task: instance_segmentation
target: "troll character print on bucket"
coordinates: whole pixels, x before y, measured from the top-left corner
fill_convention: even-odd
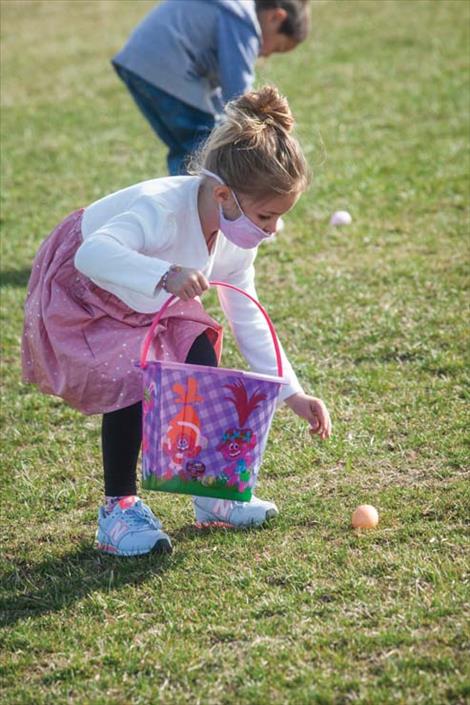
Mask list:
[[[266,394],[260,393],[257,389],[250,398],[241,379],[232,384],[224,385],[225,388],[230,390],[233,396],[224,398],[234,404],[238,416],[239,426],[226,430],[216,449],[222,453],[224,460],[229,462],[223,469],[223,474],[227,479],[227,486],[236,486],[241,493],[251,484],[254,479],[250,467],[254,459],[252,450],[256,447],[257,438],[255,432],[245,426],[252,411],[257,408],[260,402],[266,400]]]
[[[169,479],[178,473],[183,479],[188,479],[193,476],[185,471],[185,465],[188,459],[196,458],[207,445],[207,438],[202,435],[200,419],[194,405],[204,401],[202,397],[198,395],[198,387],[196,378],[188,377],[186,389],[182,384],[173,384],[173,390],[176,395],[176,402],[182,405],[180,411],[171,420],[167,428],[163,441],[163,449],[170,459],[169,464],[164,476]]]

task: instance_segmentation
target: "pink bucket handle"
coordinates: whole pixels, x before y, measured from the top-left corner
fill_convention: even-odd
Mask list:
[[[279,377],[283,377],[283,370],[280,346],[274,326],[267,312],[261,304],[253,297],[245,291],[231,284],[218,281],[210,281],[209,286],[222,286],[234,290],[250,299],[256,305],[263,315],[266,321],[272,337],[276,358],[277,368]],[[156,329],[160,322],[162,315],[168,307],[177,297],[173,294],[163,305],[159,311],[157,312],[145,338],[142,346],[140,360],[140,368],[145,369],[147,362],[147,358],[151,343]]]

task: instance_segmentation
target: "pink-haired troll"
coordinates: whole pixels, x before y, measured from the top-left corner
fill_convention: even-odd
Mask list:
[[[222,469],[227,478],[227,486],[237,486],[241,493],[252,484],[253,480],[249,472],[253,459],[252,451],[256,445],[257,439],[255,432],[244,426],[253,410],[258,407],[259,403],[266,399],[266,394],[255,391],[250,398],[241,379],[231,384],[223,386],[232,392],[233,396],[224,398],[234,404],[238,415],[239,427],[229,429],[224,433],[221,441],[216,448],[229,463]]]

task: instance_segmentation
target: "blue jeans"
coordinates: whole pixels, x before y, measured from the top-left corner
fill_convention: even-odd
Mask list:
[[[167,159],[168,168],[170,175],[177,175],[186,174],[186,163],[190,155],[208,136],[215,124],[214,116],[189,105],[165,92],[121,66],[113,65],[116,71],[128,89],[138,107],[157,135],[169,148]]]

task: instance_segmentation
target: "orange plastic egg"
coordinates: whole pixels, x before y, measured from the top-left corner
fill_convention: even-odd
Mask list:
[[[379,519],[379,515],[377,509],[371,505],[364,504],[357,507],[353,513],[351,521],[353,528],[374,528],[378,525]]]

